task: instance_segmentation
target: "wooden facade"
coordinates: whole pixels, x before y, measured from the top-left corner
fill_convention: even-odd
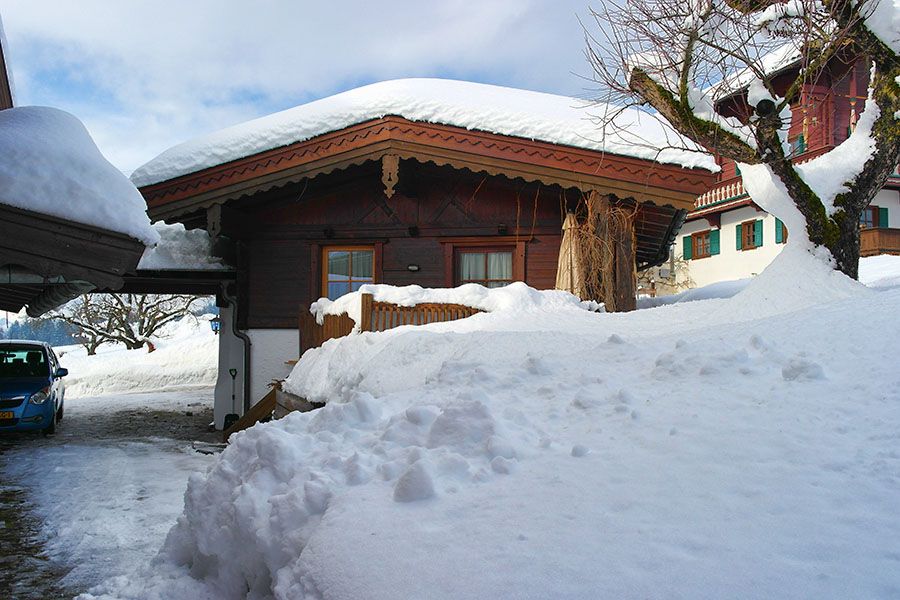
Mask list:
[[[143,188],[151,218],[183,222],[186,226],[206,228],[214,238],[227,237],[236,244],[238,323],[239,329],[297,329],[298,314],[323,294],[323,255],[330,248],[364,248],[373,250],[375,283],[445,287],[458,285],[458,255],[468,249],[502,250],[513,254],[512,278],[540,289],[554,288],[563,220],[567,210],[577,210],[586,194],[594,189],[610,196],[613,202],[634,207],[638,267],[661,263],[694,197],[709,186],[715,175],[700,169],[688,169],[604,153],[440,125],[413,122],[397,117],[386,117]]]

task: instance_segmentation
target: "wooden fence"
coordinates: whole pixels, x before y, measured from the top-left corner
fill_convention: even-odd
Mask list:
[[[386,302],[375,301],[371,294],[361,294],[361,316],[360,331],[383,331],[404,325],[422,325],[431,323],[452,321],[472,316],[483,311],[470,307],[457,304],[435,303],[424,303],[413,306],[402,306]],[[317,324],[315,316],[305,309],[301,312],[299,325],[301,354],[307,349],[321,346],[327,340],[348,335],[354,330],[355,322],[347,314],[335,315],[325,315],[322,325]]]

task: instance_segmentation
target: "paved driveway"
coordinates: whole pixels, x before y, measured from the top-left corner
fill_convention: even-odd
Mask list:
[[[154,556],[182,508],[182,498],[189,474],[206,468],[213,458],[192,451],[190,441],[219,441],[220,434],[207,432],[207,425],[212,419],[212,389],[199,389],[67,399],[64,419],[55,436],[43,437],[38,434],[0,435],[0,598],[20,600],[70,598],[111,576],[125,575]]]

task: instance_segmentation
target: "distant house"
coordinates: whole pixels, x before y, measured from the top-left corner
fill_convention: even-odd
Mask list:
[[[747,278],[759,273],[780,253],[790,234],[779,219],[765,212],[750,199],[744,188],[737,165],[731,160],[719,160],[722,169],[713,188],[698,197],[681,230],[675,249],[676,256],[686,259],[687,272],[679,274],[682,278],[689,277],[694,286],[702,286],[719,281]],[[854,65],[832,69],[821,78],[817,85],[807,85],[798,103],[792,107],[792,118],[788,138],[794,151],[795,162],[801,163],[827,152],[848,138],[865,104],[869,67],[861,61]],[[896,174],[878,194],[860,219],[862,256],[886,253],[900,254],[900,174]],[[785,69],[790,74],[793,64]]]
[[[368,86],[227,129],[173,148],[137,170],[131,178],[145,196],[150,217],[208,230],[217,246],[229,241],[234,248],[237,282],[221,289],[220,381],[216,393],[216,422],[220,427],[226,413],[241,413],[264,396],[268,383],[289,373],[286,361],[298,358],[304,347],[298,332],[299,314],[320,296],[334,298],[372,282],[440,288],[474,282],[491,288],[522,280],[537,288],[554,288],[563,219],[592,191],[634,211],[635,265],[642,269],[665,261],[678,230],[697,196],[712,184],[711,161],[697,154],[663,151],[655,161],[665,133],[659,125],[633,111],[621,114],[617,134],[604,137],[576,99],[472,83],[441,80],[401,80]],[[659,148],[648,147],[647,140],[660,139]],[[630,143],[628,131],[643,142]]]

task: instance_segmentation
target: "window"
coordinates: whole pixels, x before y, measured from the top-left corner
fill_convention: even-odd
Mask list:
[[[333,300],[347,293],[358,290],[364,284],[374,283],[375,261],[374,247],[367,247],[332,247],[323,249],[323,278],[322,295]]]
[[[791,147],[791,157],[795,157],[798,156],[806,151],[806,144],[805,140],[804,135],[801,134],[788,140]]]
[[[49,373],[47,358],[41,346],[27,345],[4,345],[0,350],[0,378],[17,378],[45,376]]]
[[[683,256],[685,260],[695,259],[699,259],[719,254],[719,243],[720,233],[718,229],[713,229],[692,234],[683,238]]]
[[[880,207],[871,205],[862,211],[860,218],[860,226],[864,228],[869,227],[889,227],[889,212],[887,207]]]
[[[709,231],[702,232],[692,235],[693,255],[694,258],[702,258],[710,256],[710,244]]]
[[[788,233],[785,225],[780,219],[776,218],[775,221],[775,240],[776,244],[786,243],[788,238]]]
[[[489,288],[496,288],[505,286],[513,282],[513,249],[470,248],[457,250],[457,262],[456,266],[457,284],[472,283],[477,283]]]
[[[753,221],[747,221],[736,225],[736,250],[749,250],[754,249],[763,245],[763,220],[755,220]]]

